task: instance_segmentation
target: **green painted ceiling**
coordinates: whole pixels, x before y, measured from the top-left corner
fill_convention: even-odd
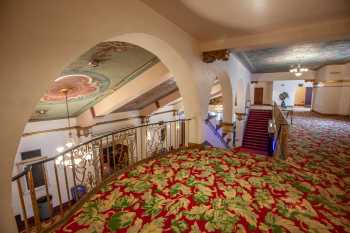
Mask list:
[[[153,54],[140,47],[126,43],[120,42],[103,42],[90,49],[74,61],[74,62],[64,69],[61,75],[50,87],[38,103],[31,117],[31,120],[44,120],[66,118],[65,98],[64,94],[59,91],[63,88],[69,88],[68,96],[69,100],[69,109],[71,117],[77,116],[94,105],[105,97],[124,85],[155,64],[159,61]]]
[[[236,52],[233,49],[233,52],[252,73],[260,73],[283,72],[288,71],[291,65],[295,65],[299,63],[310,69],[315,70],[325,65],[346,63],[350,61],[350,40],[337,40],[339,41],[334,41],[314,43],[308,43],[289,46],[258,49],[253,50]]]

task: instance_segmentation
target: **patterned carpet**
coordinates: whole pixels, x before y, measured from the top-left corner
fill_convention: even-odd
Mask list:
[[[299,113],[295,118],[291,129],[289,158],[284,162],[264,156],[250,154],[238,151],[228,151],[213,149],[199,151],[195,150],[170,155],[144,164],[129,172],[122,174],[103,188],[72,217],[67,224],[60,228],[57,232],[148,232],[152,233],[165,232],[288,232],[350,232],[350,122],[341,119],[321,118],[316,115]]]

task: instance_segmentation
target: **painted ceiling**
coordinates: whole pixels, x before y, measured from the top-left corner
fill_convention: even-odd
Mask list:
[[[155,87],[126,104],[115,111],[113,112],[123,112],[136,110],[140,110],[149,105],[156,102],[158,100],[178,90],[175,80],[171,79],[168,80]]]
[[[262,73],[281,72],[285,72],[289,70],[290,66],[295,65],[300,63],[310,69],[316,70],[325,65],[346,63],[350,61],[350,40],[341,40],[337,41],[333,41],[316,43],[308,43],[284,47],[280,47],[268,48],[237,52],[232,51],[252,73]]]
[[[112,41],[114,42],[105,42],[98,44],[86,52],[64,69],[59,78],[57,78],[40,100],[37,105],[31,117],[31,120],[44,120],[66,118],[65,94],[61,89],[68,89],[68,101],[70,116],[77,116],[94,105],[105,97],[118,89],[158,62],[158,58],[149,52],[142,48],[128,43]]]

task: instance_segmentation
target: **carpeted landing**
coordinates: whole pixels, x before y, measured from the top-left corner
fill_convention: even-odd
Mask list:
[[[165,232],[330,232],[350,232],[350,123],[342,119],[321,118],[316,115],[303,114],[296,116],[291,130],[290,143],[290,155],[287,161],[279,161],[269,157],[246,152],[211,149],[199,151],[191,150],[171,155],[145,163],[130,171],[122,174],[104,187],[56,232],[148,232],[152,233]]]

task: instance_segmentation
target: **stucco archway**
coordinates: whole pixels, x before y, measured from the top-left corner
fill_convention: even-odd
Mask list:
[[[239,79],[237,82],[237,88],[236,97],[234,97],[238,99],[234,100],[238,103],[235,103],[235,112],[244,112],[245,105],[246,99],[246,87],[245,87],[242,79]]]
[[[222,73],[217,76],[222,89],[223,105],[223,122],[228,123],[232,123],[233,109],[233,95],[231,85],[231,81],[229,77],[226,73]]]
[[[2,34],[6,36],[0,46],[3,56],[7,58],[1,65],[0,76],[3,80],[0,88],[2,112],[0,121],[2,132],[0,139],[1,143],[0,152],[2,156],[0,166],[0,184],[2,188],[0,195],[0,204],[3,210],[0,220],[0,232],[16,232],[11,205],[11,179],[14,155],[24,127],[36,103],[52,81],[59,75],[63,68],[85,51],[99,42],[119,37],[120,40],[136,44],[141,46],[158,56],[176,77],[181,94],[186,99],[184,103],[187,116],[196,118],[194,140],[201,141],[201,121],[206,108],[202,103],[199,89],[202,78],[193,69],[200,63],[198,48],[194,46],[195,40],[176,26],[166,20],[144,4],[138,0],[122,1],[94,2],[86,3],[86,1],[61,1],[57,6],[43,0],[40,4],[24,2],[9,1],[1,15],[8,25],[2,28]],[[128,39],[125,35],[129,35]]]

